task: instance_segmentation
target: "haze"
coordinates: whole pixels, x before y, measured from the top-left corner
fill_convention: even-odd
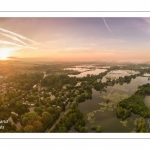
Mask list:
[[[68,61],[72,60],[76,61],[80,60],[81,61],[113,61],[145,61],[149,60],[150,52],[150,18],[107,18],[102,18],[0,18],[0,59],[3,60],[7,59],[8,57],[27,58],[39,58],[42,60],[63,60]]]

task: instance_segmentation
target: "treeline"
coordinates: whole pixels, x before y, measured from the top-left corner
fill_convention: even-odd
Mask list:
[[[92,99],[92,93],[82,93],[82,94],[77,96],[76,100],[79,102],[84,102],[85,100]]]
[[[101,73],[97,75],[90,75],[88,74],[87,76],[80,78],[77,79],[77,80],[82,82],[86,82],[86,84],[92,86],[95,90],[100,91],[105,91],[108,85],[109,86],[115,86],[113,85],[118,84],[122,85],[123,83],[127,83],[129,84],[133,78],[134,80],[138,75],[139,77],[140,73],[138,74],[128,76],[120,77],[117,79],[106,78],[108,79],[106,80],[108,81],[104,82],[101,81],[104,76],[107,75],[108,72],[112,70],[112,68],[109,69],[105,72]],[[98,81],[99,79],[99,83]]]
[[[146,107],[144,103],[144,99],[146,95],[150,95],[150,84],[148,84],[150,83],[146,84],[142,86],[140,86],[138,91],[136,92],[135,93],[135,94],[128,98],[120,102],[119,102],[117,110],[117,115],[122,118],[124,119],[128,117],[132,111],[133,113],[138,114],[143,117],[145,118],[149,118],[150,116],[150,109]]]
[[[44,71],[52,66],[53,65],[43,64],[33,64],[35,65],[30,68],[37,71]]]
[[[70,74],[75,75],[80,74],[80,72],[75,70],[69,70],[59,69],[59,71],[57,67],[57,69],[55,68],[51,69],[46,70],[46,74],[55,74],[59,73],[64,74]]]
[[[11,86],[15,88],[17,88],[23,90],[29,90],[43,78],[43,73],[24,73],[22,74],[15,74],[11,76],[10,76],[4,80],[4,82],[9,84],[9,86]]]
[[[52,89],[54,88],[58,90],[61,90],[62,89],[64,85],[69,84],[71,86],[75,86],[77,83],[77,81],[75,77],[69,77],[68,75],[62,74],[58,75],[54,74],[50,75],[49,75],[42,79],[41,81],[41,85],[44,86],[48,86]]]

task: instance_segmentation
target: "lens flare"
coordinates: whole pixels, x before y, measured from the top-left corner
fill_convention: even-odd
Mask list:
[[[7,60],[7,59],[10,55],[10,50],[8,49],[1,49],[0,52],[0,59],[3,60]]]

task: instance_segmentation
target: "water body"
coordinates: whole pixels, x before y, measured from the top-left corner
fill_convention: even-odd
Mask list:
[[[67,76],[72,77],[76,77],[80,78],[89,75],[87,74],[93,75],[91,74],[95,75],[99,75],[97,74],[107,71],[108,68],[111,68],[108,66],[103,66],[99,67],[101,66],[96,66],[96,64],[94,65],[83,65],[77,66],[70,68],[66,68],[63,70],[72,70],[80,72],[80,74],[75,75],[71,75],[71,74]]]
[[[125,132],[129,133],[134,131],[136,123],[139,118],[141,118],[139,115],[133,114],[130,117],[123,121],[122,120],[117,118],[116,114],[117,106],[118,102],[132,95],[138,88],[138,86],[145,84],[150,82],[147,77],[135,77],[137,78],[131,80],[130,84],[125,83],[122,85],[116,84],[113,86],[109,86],[107,87],[107,91],[105,92],[100,93],[100,92],[93,89],[92,90],[92,100],[87,100],[83,103],[79,103],[78,107],[83,113],[86,119],[86,126],[89,127],[89,133],[90,132],[94,132],[90,130],[91,126],[96,126],[100,125],[102,128],[102,132],[107,133],[114,133],[118,132],[121,133]],[[150,97],[146,97],[145,99],[145,103],[150,104],[147,102],[150,102]],[[150,119],[146,119],[146,121],[149,125],[150,128]]]
[[[95,75],[99,75],[97,74],[107,71],[107,69],[94,69],[92,70],[79,73],[81,74],[73,75],[69,75],[69,77],[75,77],[79,78],[89,75],[87,74],[93,75],[91,74]]]
[[[106,82],[107,80],[107,78],[114,79],[118,79],[120,77],[128,76],[140,73],[138,71],[128,70],[113,70],[108,73],[107,74],[107,75],[102,78],[102,82]]]
[[[70,70],[82,72],[87,71],[88,71],[90,70],[86,68],[76,67],[74,68],[66,68],[63,70]]]
[[[111,67],[109,66],[103,66],[101,67],[97,67],[100,68],[105,68],[109,69]]]

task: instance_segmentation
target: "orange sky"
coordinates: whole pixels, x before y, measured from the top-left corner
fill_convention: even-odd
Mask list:
[[[33,58],[43,58],[53,60],[87,60],[85,61],[104,60],[108,61],[111,60],[130,60],[128,61],[136,60],[138,61],[149,60],[150,52],[150,18],[0,18],[0,59],[4,59],[11,56],[15,57],[24,58],[32,57]]]

